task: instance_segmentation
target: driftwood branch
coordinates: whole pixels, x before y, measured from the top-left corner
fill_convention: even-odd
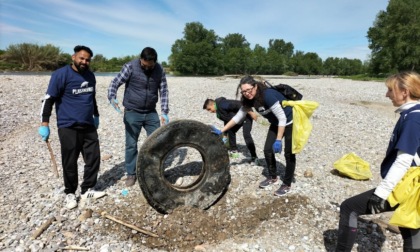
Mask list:
[[[398,227],[390,224],[378,219],[374,219],[376,220],[371,220],[375,223],[382,227],[387,229],[392,232],[398,234],[400,234],[400,231]]]
[[[146,234],[153,237],[159,237],[158,235],[147,230],[142,229],[137,227],[136,226],[118,219],[115,217],[106,213],[107,212],[101,212],[101,216],[102,216],[113,221],[123,225],[140,232],[144,234]]]
[[[76,246],[70,245],[71,246],[61,247],[58,249],[63,250],[72,250],[85,251],[89,251],[89,249],[88,248]]]
[[[57,218],[53,217],[48,220],[48,221],[43,224],[36,230],[35,231],[31,237],[31,239],[35,239],[41,235],[56,219]]]
[[[59,176],[57,167],[57,163],[54,155],[53,152],[50,142],[48,140],[46,141],[47,145],[49,151],[52,164],[52,169],[55,176],[57,179]]]

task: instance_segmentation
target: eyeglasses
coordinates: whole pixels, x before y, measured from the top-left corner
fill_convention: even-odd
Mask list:
[[[241,93],[242,95],[246,94],[250,94],[252,90],[253,90],[255,86],[254,87],[246,89],[247,90],[242,90]]]

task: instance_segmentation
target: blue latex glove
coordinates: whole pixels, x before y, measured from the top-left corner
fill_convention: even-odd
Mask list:
[[[164,120],[164,124],[168,124],[169,122],[169,118],[167,114],[162,114],[161,116]]]
[[[49,137],[50,133],[50,131],[49,126],[40,126],[38,130],[38,132],[41,136],[43,141],[47,141]]]
[[[272,145],[274,153],[281,153],[282,145],[282,141],[280,140],[276,140],[273,145],[273,147]]]
[[[223,136],[222,140],[224,144],[227,144],[228,140],[228,137],[224,136]]]
[[[99,116],[93,116],[94,124],[95,128],[98,129],[99,125]]]
[[[211,127],[211,133],[215,134],[219,136],[222,134],[221,130],[217,129],[213,124]]]
[[[122,112],[119,107],[118,102],[119,101],[115,98],[113,99],[112,100],[111,98],[110,103],[115,110],[119,113],[123,113]]]

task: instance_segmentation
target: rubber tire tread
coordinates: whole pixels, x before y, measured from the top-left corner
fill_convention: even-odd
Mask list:
[[[210,126],[194,120],[176,120],[159,128],[152,133],[145,141],[140,150],[138,155],[136,171],[139,184],[144,196],[150,205],[160,213],[167,213],[180,206],[184,205],[196,207],[202,209],[206,209],[215,203],[226,192],[231,180],[228,152],[220,137],[212,133]],[[197,150],[201,153],[203,166],[200,178],[195,183],[188,187],[183,188],[175,187],[164,178],[164,169],[163,165],[166,157],[172,150],[183,146],[191,147]]]

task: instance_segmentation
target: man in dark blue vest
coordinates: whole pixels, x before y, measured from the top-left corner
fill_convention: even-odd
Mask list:
[[[125,133],[126,136],[125,165],[127,175],[126,184],[127,187],[134,185],[136,180],[136,164],[138,152],[137,142],[143,126],[148,136],[153,133],[160,125],[169,123],[168,112],[169,112],[168,103],[168,89],[165,72],[163,68],[157,61],[157,53],[153,48],[147,47],[142,50],[140,55],[140,59],[136,59],[124,64],[120,72],[111,82],[108,89],[108,99],[110,103],[117,111],[121,113],[117,98],[117,94],[118,88],[125,83],[124,99],[123,97]],[[161,105],[161,116],[160,121],[156,108],[159,97]]]
[[[73,64],[65,66],[53,72],[49,84],[42,106],[41,113],[42,121],[39,131],[43,141],[47,142],[50,134],[49,123],[52,110],[54,103],[56,108],[58,133],[61,146],[61,151],[66,201],[65,206],[69,209],[77,208],[77,201],[75,193],[78,186],[78,158],[81,152],[85,162],[83,180],[81,187],[81,204],[84,200],[99,198],[105,196],[105,192],[90,190],[97,184],[97,177],[100,166],[100,149],[97,131],[99,124],[99,114],[95,96],[96,90],[96,79],[93,73],[89,69],[90,60],[93,56],[91,49],[85,46],[76,46],[72,56]]]

